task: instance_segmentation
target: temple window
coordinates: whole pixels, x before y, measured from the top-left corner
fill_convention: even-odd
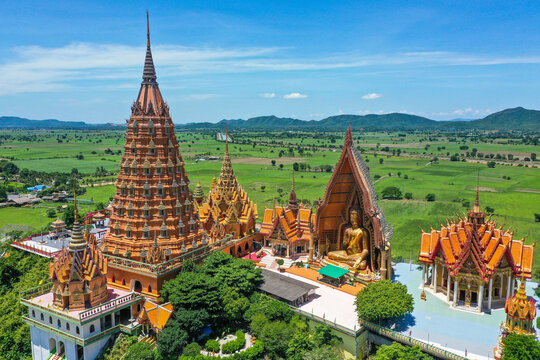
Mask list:
[[[150,211],[148,210],[144,210],[144,217],[149,218],[150,216]]]
[[[180,235],[184,235],[184,231],[183,227],[180,227],[179,229],[179,233]]]
[[[76,326],[76,334],[80,334],[80,330],[78,326]]]
[[[160,175],[162,174],[162,170],[159,166],[156,170],[156,172],[159,176]]]
[[[41,321],[44,321],[44,316],[42,312],[40,316]]]
[[[49,323],[52,324],[53,323],[52,318],[53,317],[49,316]]]
[[[144,196],[149,196],[150,194],[149,189],[144,189]]]
[[[138,134],[138,127],[134,127],[133,129],[133,133],[136,134]]]
[[[164,209],[160,209],[159,212],[159,216],[163,216],[161,217],[165,216],[165,212]]]
[[[32,310],[32,317],[36,318],[35,317],[35,312],[36,311]]]
[[[163,196],[163,189],[159,188],[158,191],[158,196]]]
[[[132,168],[132,175],[136,175],[137,173],[137,169],[136,168]]]
[[[135,194],[135,190],[136,189],[132,188],[130,190],[130,196],[134,196]]]
[[[126,236],[127,238],[131,238],[131,231],[129,230],[126,231]]]
[[[61,327],[61,322],[58,318],[57,323],[57,325],[60,330]]]
[[[155,149],[154,148],[150,148],[149,151],[150,154],[155,154]]]
[[[136,154],[136,148],[132,148],[131,151],[132,154]]]
[[[181,191],[182,193],[185,192],[185,187],[183,184],[181,187]]]
[[[194,224],[190,224],[190,230],[192,233],[195,229],[195,228]]]
[[[126,196],[126,189],[125,188],[121,188],[121,194],[122,196]]]
[[[153,128],[151,127],[148,128],[148,133],[151,134],[153,134]]]
[[[161,237],[165,238],[166,236],[167,238],[167,231],[165,230],[161,230]]]
[[[146,174],[144,175],[149,175],[150,173],[149,168],[145,168],[144,173]]]
[[[68,323],[66,323],[66,330],[68,330],[69,332],[70,328],[70,324]]]
[[[185,208],[185,212],[188,213],[190,212],[190,205],[186,205]]]
[[[129,168],[127,167],[124,168],[124,173],[127,175],[129,175]]]
[[[113,284],[115,281],[115,277],[113,274],[112,279]]]
[[[132,209],[128,209],[128,215],[129,217],[133,217],[133,210]]]
[[[123,210],[120,208],[118,208],[117,211],[118,216],[122,216],[123,214]]]
[[[174,149],[172,148],[174,147],[169,147],[168,151],[170,155],[171,154],[172,154]]]
[[[170,127],[165,127],[165,134],[169,134],[170,133],[169,128]]]
[[[177,193],[177,188],[175,187],[174,186],[172,191],[173,195],[176,195]]]
[[[143,237],[147,239],[150,238],[150,234],[149,231],[144,231],[143,233]]]
[[[90,327],[90,333],[93,333],[95,330],[95,326],[92,324]]]
[[[120,235],[120,230],[119,229],[115,229],[115,235],[118,236]]]
[[[148,286],[148,292],[151,293],[152,292],[152,288],[149,284]]]
[[[494,291],[494,296],[497,297],[498,297],[500,293],[500,289],[499,288],[495,288]]]
[[[169,167],[168,170],[168,174],[172,174],[172,167]]]
[[[126,285],[125,279],[122,279],[122,285],[126,286],[124,285]]]

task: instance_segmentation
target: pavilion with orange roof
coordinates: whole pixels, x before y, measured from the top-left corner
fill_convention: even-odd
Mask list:
[[[513,297],[516,280],[522,277],[531,279],[534,250],[535,244],[529,245],[524,245],[524,239],[518,240],[513,238],[513,232],[505,230],[490,218],[486,219],[486,213],[480,209],[477,190],[476,200],[473,209],[468,212],[466,217],[448,221],[446,225],[442,223],[439,231],[432,228],[429,232],[422,231],[419,259],[423,264],[423,285],[428,290],[436,294],[442,294],[446,301],[454,307],[475,310],[479,312],[491,310],[494,305],[502,306],[507,298]]]

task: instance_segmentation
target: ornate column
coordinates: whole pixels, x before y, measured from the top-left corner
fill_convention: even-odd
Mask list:
[[[426,284],[425,283],[426,269],[427,265],[425,264],[423,264],[422,271],[422,285]]]
[[[493,278],[490,278],[489,284],[488,303],[488,309],[491,310],[492,306],[492,294]]]
[[[509,296],[513,296],[514,294],[515,281],[514,280],[512,277],[512,275],[510,275],[511,283],[511,295]]]
[[[447,302],[451,301],[450,300],[450,296],[451,280],[450,273],[448,270],[447,281]]]
[[[511,294],[510,295],[511,285],[512,277],[509,273],[508,277],[507,286],[506,298],[510,298]]]
[[[311,262],[313,261],[314,253],[314,242],[313,235],[310,236],[309,245],[309,250],[308,261]]]
[[[454,281],[454,291],[453,298],[454,306],[458,305],[457,304],[457,296],[459,291],[458,288],[458,281],[456,278]]]
[[[482,312],[482,305],[484,293],[484,286],[483,284],[479,286],[478,303],[478,312]]]
[[[502,300],[503,297],[503,293],[504,279],[504,273],[502,273],[501,276],[501,280],[499,296]]]
[[[433,277],[432,286],[435,294],[437,291],[437,266],[436,262],[434,262],[433,267]]]

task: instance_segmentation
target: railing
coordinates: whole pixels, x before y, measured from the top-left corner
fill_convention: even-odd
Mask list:
[[[346,327],[337,323],[338,322],[328,320],[328,319],[313,314],[292,306],[288,306],[292,309],[291,310],[307,318],[315,321],[321,323],[325,324],[341,332],[351,336],[356,337],[362,328],[355,330]]]
[[[127,303],[132,302],[136,300],[140,300],[144,297],[137,293],[131,293],[121,297],[107,302],[100,305],[91,309],[81,312],[78,317],[81,322],[92,318],[100,315],[105,312],[109,312]]]
[[[77,315],[74,315],[67,312],[31,301],[31,298],[50,292],[52,284],[45,284],[38,287],[24,291],[20,293],[21,302],[29,306],[36,307],[64,318],[70,320],[76,319],[80,322],[86,321],[95,317],[123,306],[129,303],[141,300],[144,297],[138,293],[131,293],[104,303],[96,307],[81,312]]]
[[[36,247],[27,245],[21,242],[15,241],[13,242],[12,242],[11,246],[18,248],[22,250],[26,250],[37,254],[45,257],[52,258],[62,250],[58,250],[50,252],[49,252],[39,249]],[[31,240],[31,238],[26,238],[19,241],[24,241]]]
[[[467,358],[422,341],[395,331],[367,321],[360,320],[360,324],[366,327],[369,331],[391,339],[398,342],[411,346],[417,346],[423,351],[440,358],[451,360],[467,360]]]
[[[244,237],[237,239],[232,239],[232,235],[228,235],[224,238],[207,245],[203,245],[191,251],[169,260],[159,264],[149,264],[129,259],[107,254],[103,254],[108,260],[111,263],[132,268],[137,268],[158,275],[164,273],[180,266],[186,260],[190,259],[195,261],[205,257],[208,253],[222,250],[244,240],[246,237],[253,236],[253,233]]]

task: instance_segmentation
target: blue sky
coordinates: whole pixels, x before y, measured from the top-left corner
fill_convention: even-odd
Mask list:
[[[437,119],[478,118],[508,107],[540,108],[540,3],[535,1],[236,1],[17,1],[0,1],[0,115],[12,115],[38,119],[53,118],[94,123],[122,122],[128,117],[140,83],[145,52],[146,8],[150,11],[151,39],[159,84],[176,123],[208,121],[269,115],[316,119],[342,113],[351,114],[406,112]]]

